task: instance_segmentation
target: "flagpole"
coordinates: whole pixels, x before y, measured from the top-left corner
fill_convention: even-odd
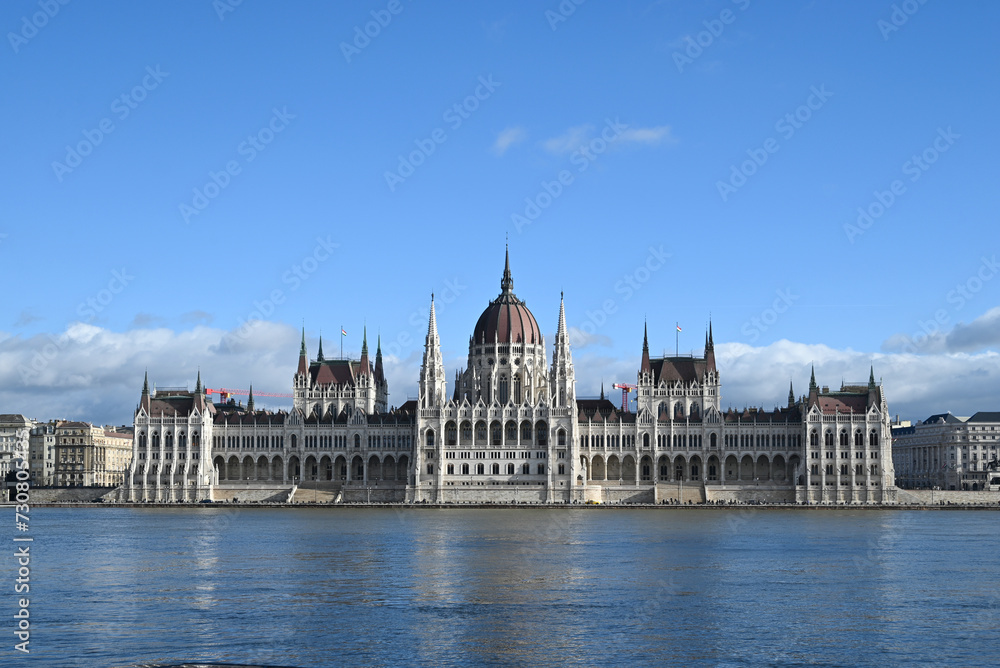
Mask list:
[[[343,334],[344,330],[342,325],[341,327],[340,348],[340,357],[342,361],[344,359],[343,354],[343,342],[344,336]]]
[[[679,333],[680,329],[679,326],[679,322],[675,322],[675,357],[679,355]]]

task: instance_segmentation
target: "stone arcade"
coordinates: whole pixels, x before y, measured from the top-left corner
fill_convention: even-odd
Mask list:
[[[650,357],[646,332],[637,377],[637,406],[634,414],[604,399],[577,399],[564,302],[560,299],[551,365],[538,321],[514,292],[508,255],[501,280],[501,292],[483,311],[470,337],[467,366],[455,374],[452,392],[448,391],[432,297],[417,399],[389,410],[380,343],[371,363],[365,335],[360,360],[325,359],[321,341],[316,359],[309,360],[303,331],[291,412],[256,410],[251,389],[246,407],[231,401],[214,404],[207,399],[199,374],[194,391],[168,388],[150,391],[147,378],[136,410],[132,468],[117,496],[126,501],[279,500],[330,502],[522,503],[684,503],[746,501],[827,504],[895,503],[889,415],[883,390],[871,371],[868,382],[842,386],[838,392],[817,386],[814,373],[807,394],[796,399],[791,387],[785,408],[723,410],[711,324],[706,335],[703,356]]]

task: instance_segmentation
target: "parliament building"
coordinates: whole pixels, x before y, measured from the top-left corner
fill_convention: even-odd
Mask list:
[[[551,504],[582,503],[725,503],[872,504],[895,503],[889,415],[882,386],[874,380],[831,391],[810,379],[808,394],[796,397],[790,386],[787,405],[773,410],[723,408],[711,324],[701,356],[650,357],[647,331],[635,383],[635,412],[605,399],[578,399],[564,301],[560,298],[552,356],[535,316],[515,294],[508,254],[500,283],[500,294],[485,307],[469,338],[468,363],[447,383],[432,296],[417,398],[390,409],[380,343],[371,359],[365,335],[359,360],[325,358],[321,340],[315,359],[308,355],[304,331],[293,381],[293,408],[286,412],[255,409],[252,391],[245,406],[232,400],[213,404],[198,375],[195,388],[150,388],[146,378],[135,414],[132,465],[117,498],[130,502],[229,501]]]

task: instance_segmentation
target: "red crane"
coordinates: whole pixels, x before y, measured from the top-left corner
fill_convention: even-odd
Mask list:
[[[632,391],[637,389],[637,385],[634,385],[622,383],[617,383],[612,386],[615,389],[622,389],[622,408],[623,412],[629,412],[628,407],[628,394]]]
[[[209,395],[214,394],[219,394],[223,402],[227,402],[232,395],[249,395],[249,391],[242,389],[220,388],[206,388],[205,393]],[[269,397],[274,397],[291,398],[295,395],[287,393],[276,393],[256,392],[254,396]]]

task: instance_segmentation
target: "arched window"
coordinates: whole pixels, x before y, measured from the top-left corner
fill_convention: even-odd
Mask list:
[[[361,445],[361,439],[359,434],[355,434],[354,439],[354,445],[355,449],[360,449]]]
[[[513,475],[515,472],[515,465],[512,463],[508,463],[506,469],[508,475]]]
[[[519,404],[522,402],[522,383],[520,375],[514,375],[513,379],[514,393],[514,403]]]
[[[649,434],[644,432],[643,437],[643,447],[645,448],[649,448],[650,446],[650,441]]]
[[[717,446],[717,434],[713,432],[713,433],[710,434],[710,447],[712,448],[716,448]]]
[[[527,475],[531,474],[530,473],[530,464],[526,462],[526,463],[522,464],[522,474]]]
[[[434,446],[434,432],[432,429],[428,429],[426,435],[426,446],[430,447]]]
[[[539,463],[536,468],[537,472],[537,474],[542,475],[546,473],[545,468],[545,464],[543,463]]]
[[[869,437],[869,445],[872,447],[877,447],[879,444],[879,435],[875,430],[871,430]]]
[[[543,421],[539,421],[536,425],[535,429],[537,440],[537,444],[542,446],[547,445],[547,424]]]
[[[481,463],[476,465],[476,472],[479,476],[484,474],[484,464]]]
[[[824,437],[824,444],[827,446],[832,446],[834,443],[833,435],[831,431],[826,431]]]
[[[501,374],[499,378],[498,387],[498,400],[500,404],[507,404],[509,397],[509,388],[507,376],[505,374]]]
[[[491,471],[493,475],[498,475],[500,472],[500,466],[498,463],[494,463],[491,467]]]
[[[522,423],[521,432],[521,442],[525,444],[530,444],[532,441],[532,427],[530,422],[526,421]]]
[[[848,435],[846,430],[841,430],[840,434],[839,443],[842,446],[847,446],[849,442]]]
[[[472,441],[472,427],[470,422],[464,421],[461,426],[461,440],[463,444],[470,444]]]
[[[561,446],[566,446],[566,433],[564,429],[559,429],[557,433],[557,444]]]
[[[457,430],[456,426],[454,422],[448,422],[446,426],[446,445],[456,445],[457,439]]]
[[[512,444],[517,442],[517,424],[513,421],[508,421],[506,424],[505,432],[506,443]]]
[[[810,433],[810,446],[818,446],[818,435],[816,431],[812,430]]]
[[[499,422],[494,422],[491,426],[491,437],[493,445],[499,445],[502,443],[501,434],[501,426]]]
[[[481,421],[476,424],[476,444],[487,444],[487,431],[486,422]]]
[[[462,464],[461,467],[461,471],[463,475],[468,475],[469,473],[469,465],[467,464]]]

